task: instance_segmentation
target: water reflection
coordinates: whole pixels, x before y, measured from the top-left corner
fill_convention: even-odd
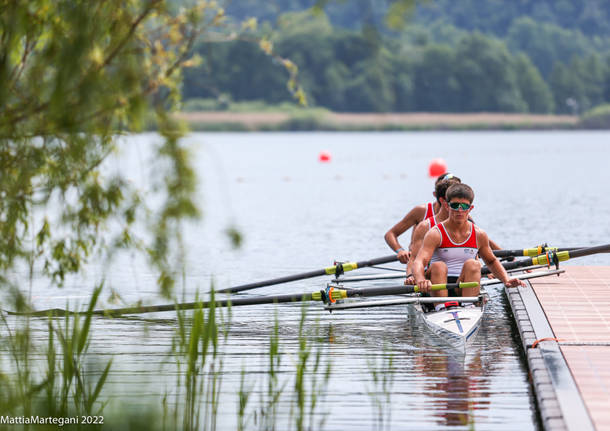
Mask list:
[[[436,352],[428,351],[418,358],[415,369],[419,373],[426,377],[425,393],[432,398],[431,402],[434,406],[431,413],[439,425],[454,426],[463,426],[474,423],[474,410],[483,410],[490,404],[481,397],[475,397],[473,393],[481,387],[485,387],[488,383],[482,365],[480,353],[461,355],[440,355]]]

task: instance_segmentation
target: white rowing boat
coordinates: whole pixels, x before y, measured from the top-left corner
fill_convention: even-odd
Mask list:
[[[488,296],[483,286],[502,283],[496,279],[488,279],[481,282],[481,294],[476,297],[422,297],[418,294],[403,295],[399,298],[391,299],[380,299],[369,301],[363,301],[352,298],[339,300],[334,303],[328,303],[324,308],[329,311],[335,311],[364,308],[390,306],[409,304],[417,315],[420,323],[431,331],[446,345],[463,352],[472,344],[482,324]],[[545,270],[519,274],[514,277],[522,280],[561,274],[564,270],[559,269],[555,270]],[[430,305],[441,301],[448,303],[455,302],[444,309],[439,311],[430,310]],[[369,275],[356,281],[368,281],[377,279],[387,279],[388,277],[376,275]],[[347,281],[348,280],[338,280],[327,285],[339,289],[344,289],[343,284],[336,281]],[[389,292],[382,292],[382,288],[376,288],[381,295]],[[388,289],[401,287],[399,286],[387,286]],[[395,290],[392,294],[399,294]]]
[[[453,348],[462,352],[466,352],[468,346],[472,344],[481,326],[486,305],[487,299],[486,293],[483,290],[478,301],[474,302],[469,301],[465,302],[459,297],[449,297],[445,298],[445,308],[439,311],[434,310],[422,303],[414,303],[412,306],[417,313],[419,321],[440,338],[444,343]],[[438,301],[439,297],[434,299]]]
[[[415,310],[422,325],[428,328],[448,345],[465,353],[467,347],[476,336],[481,325],[487,299],[486,293],[483,289],[481,295],[474,297],[423,297],[418,294],[407,295],[400,298],[368,301],[361,301],[352,299],[340,300],[326,305],[324,310],[335,311],[364,308],[403,305],[408,304]],[[438,311],[434,310],[434,305],[444,300],[445,309]],[[331,285],[337,289],[342,289],[342,285]]]

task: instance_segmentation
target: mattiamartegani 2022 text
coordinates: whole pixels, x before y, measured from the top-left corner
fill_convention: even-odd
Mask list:
[[[47,425],[56,425],[60,427],[65,425],[80,424],[86,424],[99,425],[104,423],[104,419],[103,416],[78,416],[66,417],[36,416],[0,416],[0,425]]]

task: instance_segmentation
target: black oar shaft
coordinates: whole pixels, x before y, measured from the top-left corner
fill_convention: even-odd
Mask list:
[[[338,299],[350,297],[358,297],[400,294],[418,292],[418,287],[410,285],[400,285],[375,288],[343,289],[338,287],[324,291],[309,293],[288,294],[271,296],[228,299],[185,303],[130,307],[111,309],[102,309],[90,311],[92,314],[110,317],[128,314],[142,314],[146,313],[203,308],[253,305],[325,300],[325,303],[329,298]],[[50,309],[32,312],[9,313],[15,315],[46,316],[63,316],[67,314],[75,314],[84,315],[89,312],[75,312],[59,309]],[[460,284],[452,284],[432,285],[431,290],[453,289],[461,287],[476,287],[479,283],[464,283]]]
[[[569,258],[573,258],[586,256],[599,253],[610,253],[610,244],[607,244],[598,246],[579,249],[575,250],[569,250]]]
[[[316,277],[326,275],[337,274],[337,269],[341,272],[346,272],[358,268],[367,267],[390,262],[397,260],[397,254],[358,262],[352,262],[340,263],[334,266],[321,269],[272,279],[263,281],[250,283],[218,290],[217,293],[234,293],[251,289],[279,284]]]
[[[555,248],[555,247],[540,247],[536,248],[523,249],[505,250],[493,250],[494,255],[497,257],[518,257],[523,256],[530,257],[534,257],[543,253],[551,250],[558,251],[571,251],[581,249],[582,247]]]
[[[92,314],[97,315],[101,315],[110,317],[128,314],[140,314],[158,312],[181,310],[188,310],[200,308],[208,308],[212,305],[212,301],[197,302],[143,306],[139,306],[111,309],[105,309],[93,310]],[[289,294],[273,296],[240,298],[236,298],[232,300],[214,300],[214,307],[238,306],[283,303],[314,300],[311,293],[303,293],[301,294]],[[27,313],[10,313],[37,316],[61,316],[67,314],[87,314],[87,312],[71,312],[60,309],[50,309]]]
[[[555,263],[552,259],[556,256],[558,263],[573,258],[581,257],[601,253],[606,253],[610,252],[610,244],[603,245],[579,249],[559,251],[552,251],[547,254],[540,255],[536,257],[528,258],[517,261],[501,263],[506,270],[521,268],[533,265],[546,265]],[[491,270],[485,265],[481,270],[482,275],[490,274]]]

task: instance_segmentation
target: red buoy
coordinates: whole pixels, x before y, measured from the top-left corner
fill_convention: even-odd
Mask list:
[[[430,163],[428,168],[429,170],[429,176],[432,177],[438,177],[443,174],[447,172],[447,167],[446,163],[443,159],[439,158],[435,159],[433,159]]]
[[[319,154],[318,158],[319,162],[330,162],[331,160],[331,155],[329,152],[325,151],[321,151]]]

